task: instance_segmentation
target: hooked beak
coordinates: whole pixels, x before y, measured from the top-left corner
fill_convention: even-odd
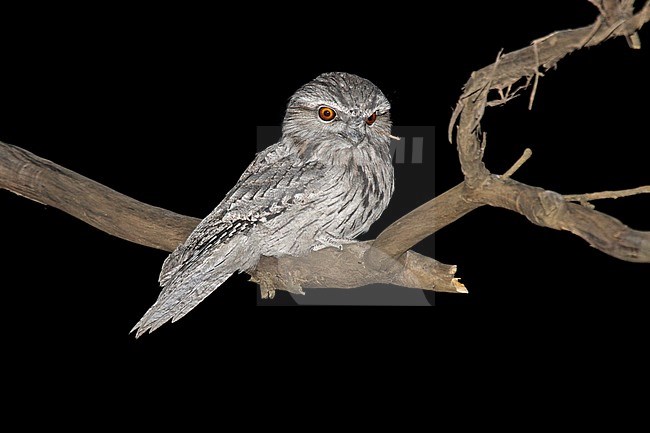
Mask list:
[[[355,146],[357,146],[366,138],[366,134],[364,126],[358,127],[348,126],[345,130],[338,134]]]

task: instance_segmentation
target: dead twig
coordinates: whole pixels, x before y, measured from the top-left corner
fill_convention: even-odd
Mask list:
[[[640,187],[616,191],[607,191],[591,193],[581,194],[563,195],[564,199],[568,201],[585,202],[604,199],[614,199],[642,194],[650,193],[650,186],[642,186]]]

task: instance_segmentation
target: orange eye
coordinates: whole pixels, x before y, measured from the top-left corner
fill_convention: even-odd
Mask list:
[[[364,121],[369,125],[372,125],[375,121],[377,117],[376,111]]]
[[[332,108],[324,106],[319,108],[318,113],[320,118],[324,121],[329,122],[333,120],[336,116],[336,113]]]

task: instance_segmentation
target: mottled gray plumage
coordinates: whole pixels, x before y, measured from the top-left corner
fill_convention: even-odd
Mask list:
[[[184,316],[235,272],[242,272],[255,266],[261,256],[303,255],[312,250],[332,246],[340,246],[366,231],[379,217],[388,204],[394,189],[394,175],[389,148],[391,127],[389,102],[378,88],[369,81],[351,74],[334,72],[323,74],[299,89],[290,99],[284,119],[280,141],[259,153],[221,203],[197,227],[187,240],[166,259],[160,275],[161,292],[157,300],[133,329],[138,337],[146,331],[153,331],[169,320],[173,322]],[[322,120],[321,108],[334,110],[335,116],[330,122]]]

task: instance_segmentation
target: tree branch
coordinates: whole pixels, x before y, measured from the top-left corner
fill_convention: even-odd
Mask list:
[[[470,193],[467,198],[476,197],[477,202],[515,211],[525,216],[534,224],[558,230],[568,231],[584,239],[592,246],[607,254],[624,261],[650,263],[650,233],[631,229],[615,218],[589,208],[569,202],[558,193],[531,186],[509,179],[503,179],[492,174],[489,179],[481,188]]]
[[[0,142],[0,189],[5,189],[40,203],[57,208],[111,235],[142,245],[170,251],[184,241],[201,220],[142,203],[136,200],[20,148]],[[454,277],[457,267],[440,263],[433,259],[411,252],[397,258],[382,262],[385,267],[380,269],[365,265],[364,256],[371,248],[371,242],[345,245],[342,251],[326,249],[313,253],[306,257],[284,257],[279,259],[265,258],[256,269],[249,271],[254,280],[260,283],[264,294],[271,295],[273,288],[301,293],[300,287],[329,287],[352,288],[374,283],[390,283],[413,288],[446,292],[467,293],[466,288]]]
[[[263,298],[273,298],[275,290],[283,290],[295,293],[303,294],[302,288],[324,288],[333,287],[347,289],[374,283],[396,284],[400,286],[440,292],[459,293],[467,293],[467,289],[455,278],[456,266],[444,264],[409,250],[396,260],[390,257],[382,261],[382,267],[370,266],[366,258],[369,252],[374,250],[371,241],[346,245],[342,251],[327,249],[317,251],[300,258],[278,258],[264,257],[256,270],[252,272],[252,280],[260,284]]]
[[[508,178],[530,157],[531,152],[527,149],[519,160],[501,177],[492,175],[483,162],[483,154],[486,146],[484,134],[480,134],[480,123],[486,107],[505,104],[520,90],[528,86],[533,75],[538,81],[540,66],[548,69],[572,51],[599,43],[611,37],[626,34],[620,31],[634,32],[650,19],[650,0],[637,15],[626,14],[626,21],[614,20],[611,26],[604,26],[600,19],[590,26],[555,33],[537,40],[529,47],[504,55],[500,52],[493,64],[474,72],[466,85],[450,122],[449,131],[450,141],[454,125],[459,120],[457,139],[460,160],[465,181],[407,214],[383,231],[376,240],[369,259],[379,267],[383,265],[376,251],[381,251],[391,257],[396,257],[422,240],[475,209],[485,204],[509,209],[522,214],[538,225],[569,231],[581,237],[600,250],[622,260],[647,263],[650,254],[649,233],[632,230],[614,218],[590,209],[588,214],[583,214],[585,209],[568,203],[564,206],[551,203],[548,198],[560,195],[513,181],[508,184]],[[489,90],[497,90],[500,95],[498,100],[488,101]],[[626,191],[631,195],[647,191],[648,186]],[[526,83],[513,90],[513,85],[527,77]]]
[[[555,32],[537,40],[528,47],[500,56],[495,63],[472,73],[470,79],[466,84],[462,95],[454,111],[449,125],[448,134],[449,141],[452,142],[453,130],[462,111],[468,101],[483,101],[478,110],[471,110],[481,115],[472,122],[471,118],[466,119],[469,125],[477,127],[483,111],[479,109],[485,107],[487,92],[492,89],[499,91],[510,89],[523,78],[529,78],[535,76],[541,67],[547,70],[556,65],[559,60],[576,50],[597,45],[607,39],[618,36],[626,36],[634,33],[650,20],[650,1],[648,1],[638,13],[623,21],[618,21],[610,25],[603,24],[602,19],[597,19],[592,25],[576,29]],[[528,84],[522,84],[523,88]]]
[[[483,162],[483,156],[486,147],[485,134],[481,132],[480,124],[486,107],[503,104],[512,99],[508,97],[516,83],[526,79],[515,91],[525,88],[530,84],[532,76],[539,80],[539,68],[547,70],[568,54],[583,47],[595,45],[613,36],[630,36],[650,20],[650,0],[636,15],[632,15],[632,3],[626,0],[614,8],[611,0],[603,0],[601,7],[606,8],[608,15],[603,19],[599,17],[593,25],[578,29],[556,32],[533,42],[531,46],[503,55],[499,54],[493,64],[473,73],[466,85],[450,121],[448,133],[451,142],[454,128],[457,124],[456,142],[462,170],[465,176],[465,187],[462,192],[465,201],[505,208],[520,213],[536,224],[555,229],[569,231],[581,237],[598,249],[619,259],[636,262],[650,262],[650,232],[632,230],[616,219],[587,207],[570,203],[558,193],[531,186],[491,174]],[[490,90],[497,90],[501,99],[487,101]],[[645,192],[648,187],[641,187],[626,195]]]
[[[167,251],[171,251],[186,239],[201,220],[177,214],[171,211],[145,204],[111,189],[81,175],[15,146],[0,142],[0,189],[5,189],[37,202],[57,208],[111,235],[142,245]]]
[[[369,250],[368,260],[377,268],[387,267],[386,260],[390,258],[397,258],[427,237],[484,204],[476,201],[470,201],[467,197],[465,191],[465,183],[463,182],[420,206],[399,219],[382,231],[373,244],[373,249]],[[504,175],[507,179],[522,166],[532,153],[530,149],[526,149],[523,154]]]

